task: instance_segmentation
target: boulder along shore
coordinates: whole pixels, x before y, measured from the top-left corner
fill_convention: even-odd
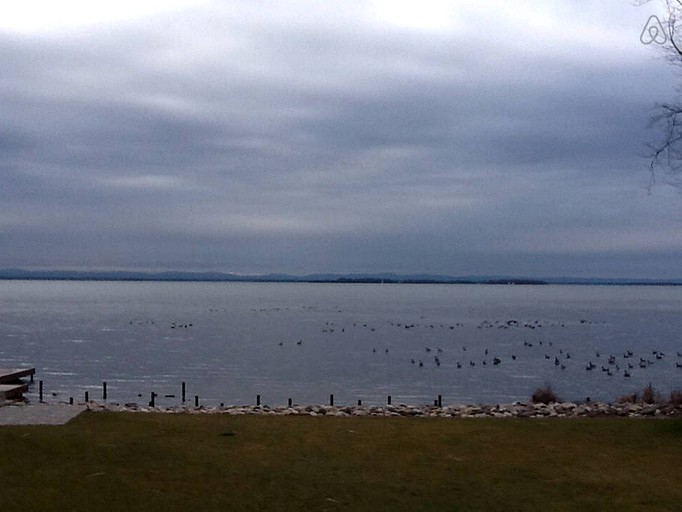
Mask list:
[[[94,412],[125,412],[183,414],[269,415],[290,416],[376,417],[473,418],[538,418],[557,417],[561,418],[574,417],[682,417],[682,405],[663,403],[654,404],[632,403],[611,403],[596,402],[582,403],[564,402],[544,404],[518,403],[499,405],[474,405],[428,406],[395,405],[377,406],[330,406],[314,405],[285,407],[249,406],[190,407],[186,406],[156,407],[143,406],[133,403],[122,404],[95,402],[79,403]]]

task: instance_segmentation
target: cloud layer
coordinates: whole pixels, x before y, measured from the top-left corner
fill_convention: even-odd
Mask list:
[[[652,46],[641,45],[638,34],[656,5],[635,7],[619,2],[451,2],[430,0],[415,2],[142,2],[102,11],[67,1],[60,19],[15,12],[0,25],[0,93],[3,115],[0,119],[0,266],[87,268],[218,270],[244,272],[425,272],[457,274],[584,275],[643,277],[680,277],[682,201],[676,189],[659,187],[647,196],[647,122],[655,102],[671,99],[678,78]]]

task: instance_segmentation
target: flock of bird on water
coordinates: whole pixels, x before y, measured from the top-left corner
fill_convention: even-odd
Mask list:
[[[373,326],[369,323],[354,321],[339,322],[327,321],[320,325],[320,334],[326,336],[333,335],[357,336],[367,339],[368,334],[389,328],[399,332],[421,330],[427,334],[423,338],[431,341],[422,341],[408,354],[403,347],[399,349],[389,346],[377,346],[369,342],[366,347],[376,358],[379,354],[392,355],[396,352],[415,368],[438,368],[461,369],[469,367],[499,367],[530,359],[555,367],[557,371],[582,369],[587,372],[600,373],[607,377],[620,376],[627,380],[636,373],[661,365],[671,367],[673,362],[677,369],[682,370],[682,351],[677,351],[667,354],[662,350],[640,348],[638,352],[629,348],[613,353],[585,347],[572,347],[573,355],[558,338],[548,341],[549,333],[543,336],[522,334],[524,330],[535,331],[547,327],[558,328],[597,325],[601,323],[584,320],[569,322],[552,322],[509,320],[483,320],[476,324],[458,322],[445,324],[427,322],[422,315],[419,322],[407,323],[387,320],[384,327]],[[520,334],[516,340],[501,345],[496,343],[496,349],[489,349],[479,336],[469,340],[468,345],[460,342],[461,334],[453,332],[465,327],[483,330],[491,329],[514,330]],[[275,340],[280,350],[290,346],[300,349],[316,344],[314,338],[291,338]],[[192,329],[196,324],[192,322],[170,322],[170,329]],[[289,308],[251,309],[259,313],[285,310]],[[222,311],[217,309],[209,309],[210,313]]]
[[[584,365],[585,372],[597,370],[610,377],[620,374],[624,378],[629,379],[637,369],[645,370],[666,359],[666,353],[655,348],[651,352],[636,354],[630,348],[620,354],[604,353],[596,349],[593,356]],[[461,369],[466,366],[470,367],[483,366],[500,366],[505,359],[517,362],[518,354],[514,353],[503,356],[502,354],[492,355],[488,348],[483,348],[482,358],[466,357],[475,351],[462,344],[460,357],[455,357],[454,367]],[[543,358],[560,370],[565,370],[569,361],[573,359],[570,352],[561,348],[555,348],[553,341],[539,340],[531,342],[524,339],[523,344],[524,349],[542,348]],[[512,320],[482,320],[475,328],[480,329],[507,329],[522,328],[534,330],[547,326],[538,320],[530,321]],[[409,362],[416,367],[421,368],[428,364],[440,367],[444,360],[444,350],[437,346],[424,346],[424,351],[421,356],[410,357]],[[463,322],[457,322],[453,324],[407,323],[387,321],[390,326],[400,329],[408,330],[421,328],[454,330],[465,326]],[[328,320],[320,331],[325,334],[346,333],[347,327],[341,327]],[[374,333],[377,328],[365,323],[353,322],[351,327],[366,329]],[[676,351],[675,367],[682,370],[682,352]],[[578,324],[584,326],[593,325],[599,323],[581,319]],[[567,327],[565,322],[549,324],[555,327]],[[294,342],[299,347],[303,345],[303,338]],[[283,348],[286,341],[279,341],[278,345]],[[390,348],[384,348],[383,353],[390,354]],[[372,354],[382,351],[372,347]],[[261,312],[269,310],[260,308]]]
[[[599,370],[609,377],[620,373],[625,378],[630,378],[634,370],[650,368],[667,357],[665,352],[653,348],[650,354],[636,354],[633,350],[627,349],[621,355],[603,354],[597,349],[594,354],[594,358],[599,364],[590,359],[583,367],[587,371]],[[556,352],[553,342],[540,340],[535,342],[523,341],[523,348],[545,347],[544,358],[560,370],[565,370],[567,361],[572,359],[571,353],[560,348]],[[466,345],[461,345],[462,356],[456,360],[455,367],[461,370],[463,366],[476,367],[478,363],[483,366],[497,366],[503,363],[503,355],[491,355],[488,348],[484,348],[482,359],[469,358],[464,355],[469,351]],[[534,330],[544,326],[540,321],[521,321],[512,319],[503,321],[499,320],[484,320],[477,325],[476,329],[500,329],[523,328]],[[429,361],[438,368],[442,365],[444,350],[439,347],[424,346],[424,355],[410,358],[409,363],[422,369]],[[419,328],[454,330],[465,326],[459,322],[450,325],[440,324],[404,323],[388,321],[388,324],[394,327],[407,330]],[[346,327],[339,327],[333,322],[327,321],[321,330],[323,334],[346,333]],[[171,322],[170,329],[188,329],[193,327],[194,323],[182,322]],[[365,323],[353,322],[351,326],[367,329],[374,333],[377,329]],[[676,351],[675,367],[682,370],[682,352]],[[595,323],[585,320],[579,320],[580,325],[589,325]],[[262,309],[253,311],[278,311],[285,308]],[[507,357],[513,361],[519,359],[515,353]],[[299,347],[303,345],[303,338],[294,342]],[[278,341],[278,347],[284,347],[286,341]],[[551,325],[562,327],[567,326],[563,322]],[[377,347],[372,347],[372,354],[378,353]],[[383,353],[390,354],[390,348],[384,348]],[[217,312],[217,309],[208,309],[212,312]],[[130,324],[139,322],[131,320]],[[303,309],[312,309],[310,306]]]

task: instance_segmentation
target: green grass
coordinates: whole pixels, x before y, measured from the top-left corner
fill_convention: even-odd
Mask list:
[[[595,510],[682,510],[682,420],[637,420],[620,418],[531,420],[454,420],[406,418],[336,418],[86,413],[64,426],[0,427],[0,510],[138,511],[339,510],[363,511],[474,510]]]

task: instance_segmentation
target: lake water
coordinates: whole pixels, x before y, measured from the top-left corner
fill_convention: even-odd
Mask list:
[[[336,404],[383,404],[390,394],[394,403],[425,404],[442,394],[444,403],[505,403],[527,399],[535,388],[549,383],[564,400],[611,400],[651,383],[665,393],[682,385],[682,287],[543,286],[346,284],[0,281],[0,367],[35,366],[48,401],[82,399],[86,390],[92,399],[101,399],[102,381],[108,382],[108,401],[147,403],[151,391],[158,393],[160,405],[179,405],[181,382],[186,382],[188,401],[198,394],[202,404],[253,404],[258,394],[267,405],[285,405],[289,397],[297,404],[323,404],[334,394]]]

